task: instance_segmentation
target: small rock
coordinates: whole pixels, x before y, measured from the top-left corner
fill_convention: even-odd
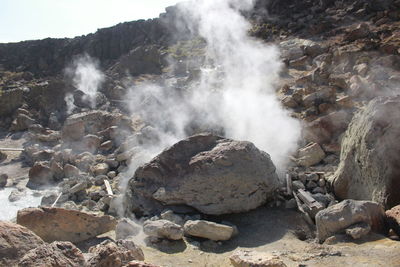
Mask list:
[[[69,189],[69,193],[72,194],[74,194],[81,191],[85,190],[87,187],[87,183],[85,182],[80,182],[78,183],[71,188]]]
[[[252,267],[250,266],[259,267],[287,267],[287,265],[277,256],[272,255],[268,253],[252,251],[250,251],[241,250],[236,252],[229,258],[231,263],[234,267]]]
[[[107,176],[111,179],[115,178],[117,175],[118,174],[114,171],[111,171],[107,173]]]
[[[315,143],[310,143],[310,144],[303,148],[299,150],[297,162],[300,166],[309,167],[314,165],[318,163],[325,158],[325,153],[322,149],[319,144]]]
[[[9,196],[8,199],[10,202],[14,202],[19,201],[22,197],[26,195],[26,191],[24,190],[20,190],[16,189],[12,191]]]
[[[70,164],[66,164],[64,167],[64,173],[65,177],[69,178],[70,177],[78,176],[80,172],[78,168]]]
[[[297,208],[297,203],[295,199],[293,198],[291,199],[286,201],[285,204],[285,208],[288,209],[293,209]]]
[[[167,220],[179,225],[183,226],[184,222],[183,218],[182,217],[178,215],[173,213],[174,212],[170,210],[164,211],[166,212],[161,213],[160,217],[165,220]]]
[[[113,146],[113,142],[110,140],[107,141],[100,144],[100,150],[103,151],[107,151],[111,150]]]
[[[233,235],[234,231],[233,227],[226,225],[216,223],[203,220],[199,220],[193,221],[189,220],[184,224],[184,228],[185,234],[192,236],[200,237],[216,241],[222,241],[231,239]]]
[[[107,163],[100,163],[92,167],[92,170],[93,174],[97,176],[98,175],[106,175],[108,173],[109,169],[109,167]]]
[[[183,230],[181,226],[179,225],[166,220],[162,220],[152,221],[149,220],[145,222],[143,226],[143,230],[145,234],[151,237],[161,238],[165,238],[173,240],[179,240],[183,238]]]
[[[368,234],[371,230],[371,229],[370,225],[364,222],[359,223],[355,224],[354,224],[346,229],[345,231],[347,235],[351,236],[354,239],[359,239],[364,236]]]
[[[89,262],[87,266],[100,267],[111,267],[109,266],[117,267],[121,267],[133,260],[144,260],[144,255],[142,250],[134,244],[134,242],[130,240],[119,240],[115,243],[111,241],[107,240],[98,245],[89,248],[89,252],[91,255],[87,262]]]
[[[44,162],[36,162],[33,166],[29,171],[29,180],[26,187],[30,188],[35,189],[35,188],[50,184],[50,183],[54,182],[53,177],[53,173],[48,165]]]
[[[299,180],[295,180],[292,182],[292,186],[294,190],[305,189],[305,185]]]

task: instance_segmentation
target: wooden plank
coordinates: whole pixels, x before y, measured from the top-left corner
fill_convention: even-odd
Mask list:
[[[311,209],[315,208],[318,209],[322,209],[323,207],[320,203],[313,198],[310,193],[303,190],[304,189],[299,189],[298,192],[298,197]]]
[[[287,172],[286,177],[287,193],[288,195],[292,195],[293,194],[292,185],[292,181],[291,177]]]
[[[58,196],[54,202],[51,206],[52,207],[54,207],[60,198],[62,194],[62,192],[60,192]]]
[[[302,204],[299,198],[295,192],[293,192],[293,195],[296,201],[298,209],[303,215],[307,223],[311,224],[309,225],[314,225],[314,223],[309,214],[303,209]]]
[[[26,149],[20,148],[0,148],[0,151],[23,151]]]
[[[112,196],[113,194],[112,189],[108,180],[104,180],[104,183],[106,187],[107,193],[107,194]]]

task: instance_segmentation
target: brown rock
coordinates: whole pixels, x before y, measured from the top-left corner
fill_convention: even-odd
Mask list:
[[[67,176],[67,178],[79,175],[79,171],[80,172],[78,168],[70,164],[66,164],[64,167],[64,173],[66,178]]]
[[[349,123],[350,119],[350,114],[344,111],[336,111],[315,120],[308,124],[305,130],[305,138],[307,141],[322,144],[326,143],[330,141],[341,133],[345,131]]]
[[[118,240],[116,243],[108,241],[106,241],[96,246],[90,248],[89,251],[92,255],[88,260],[88,266],[99,267],[119,267],[123,266],[133,260],[137,260],[141,261],[144,260],[144,255],[141,249],[134,244],[133,241],[127,240]]]
[[[308,167],[312,166],[318,163],[323,159],[325,158],[325,153],[322,149],[319,144],[315,143],[310,143],[305,147],[299,150],[298,157],[297,161],[298,165]]]
[[[68,141],[77,140],[81,140],[83,137],[85,133],[85,125],[84,121],[68,121],[68,119],[62,128],[62,139]]]
[[[389,210],[388,210],[385,212],[386,216],[386,221],[388,225],[388,227],[392,229],[399,237],[400,235],[400,205],[398,205]]]
[[[16,224],[10,222],[0,221],[0,265],[5,266],[10,263],[14,262],[18,260],[30,250],[35,248],[40,245],[44,244],[43,240],[34,233],[28,229],[20,225]]]
[[[60,208],[49,208],[44,207],[40,208],[29,208],[18,211],[17,218],[17,223],[22,225],[30,229],[47,242],[58,241],[63,241],[78,242],[83,241],[114,229],[116,225],[116,220],[110,216],[99,216],[83,212],[72,210],[68,210]]]
[[[53,177],[53,172],[52,172],[50,167],[44,162],[36,162],[33,166],[29,171],[29,180],[27,184],[27,187],[31,188],[35,188],[43,186],[50,184],[54,182]]]
[[[288,266],[277,256],[274,256],[270,254],[261,252],[240,250],[242,251],[238,251],[231,256],[230,255],[230,260],[231,264],[235,267],[284,267]]]
[[[77,267],[86,266],[86,262],[84,257],[81,251],[70,242],[54,242],[50,244],[44,244],[36,248],[31,250],[19,261],[18,266],[22,267],[41,266],[51,267],[70,266],[75,266]]]

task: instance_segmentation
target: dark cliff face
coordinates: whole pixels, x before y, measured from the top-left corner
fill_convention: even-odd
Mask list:
[[[162,14],[159,18],[121,23],[115,26],[109,28],[99,29],[96,33],[73,38],[57,39],[48,38],[42,40],[26,41],[15,43],[0,44],[0,63],[5,70],[16,71],[28,71],[38,76],[51,76],[60,73],[71,60],[74,56],[86,53],[95,58],[99,59],[104,68],[111,66],[119,57],[138,47],[148,45],[156,45],[163,46],[168,44],[173,38],[171,34],[175,29],[174,17],[176,13],[174,7],[167,8],[167,13]]]

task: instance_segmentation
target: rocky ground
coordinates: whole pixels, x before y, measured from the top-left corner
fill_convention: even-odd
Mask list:
[[[283,67],[276,85],[276,97],[291,116],[301,123],[301,135],[297,151],[287,156],[286,169],[278,170],[267,151],[262,151],[251,142],[226,138],[222,126],[199,121],[202,112],[194,109],[183,135],[167,135],[175,130],[169,118],[172,106],[183,101],[207,70],[206,41],[173,22],[183,19],[178,7],[169,8],[158,19],[126,23],[86,36],[73,39],[30,41],[13,44],[0,44],[0,128],[0,194],[7,195],[3,203],[10,211],[13,204],[19,213],[9,214],[0,223],[0,264],[22,266],[328,266],[399,266],[400,205],[397,137],[400,131],[397,125],[400,103],[397,91],[400,85],[400,2],[395,0],[375,1],[304,1],[286,0],[282,1],[258,1],[253,9],[242,14],[252,23],[249,34],[265,44],[275,44],[280,50]],[[81,84],[79,67],[81,63],[98,78],[87,83],[97,90],[94,94]],[[71,58],[86,52],[84,64]],[[148,90],[143,95],[131,87]],[[215,72],[216,77],[224,77],[224,72]],[[98,58],[100,63],[92,62],[90,58]],[[34,204],[40,199],[40,207]]]

